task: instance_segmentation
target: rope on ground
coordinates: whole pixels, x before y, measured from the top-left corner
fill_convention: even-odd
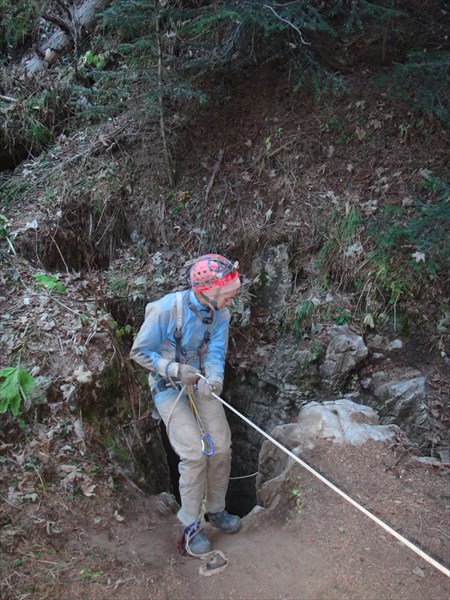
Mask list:
[[[243,415],[232,406],[212,391],[212,395],[224,405],[276,446],[304,468],[360,511],[372,520],[431,565],[448,577],[450,577],[450,569],[446,568],[407,539],[370,512],[337,487],[293,453]],[[201,375],[199,375],[203,379],[207,379]]]
[[[199,520],[186,528],[180,541],[179,540],[178,548],[181,554],[187,554],[195,558],[198,558],[205,561],[199,568],[199,573],[204,576],[210,576],[221,572],[227,568],[228,560],[221,550],[213,550],[209,552],[200,554],[195,554],[190,547],[190,542],[202,529]]]

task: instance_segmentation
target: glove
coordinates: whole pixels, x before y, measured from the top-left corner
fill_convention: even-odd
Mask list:
[[[211,399],[213,393],[220,396],[223,386],[223,380],[218,377],[212,377],[207,381],[204,379],[200,379],[198,386],[198,393],[200,398],[205,399]]]
[[[167,366],[166,371],[167,375],[174,378],[179,380],[185,385],[194,384],[198,380],[197,369],[187,364],[182,364],[175,362],[170,362]]]

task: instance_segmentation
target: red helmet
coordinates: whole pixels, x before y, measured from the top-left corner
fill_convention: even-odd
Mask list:
[[[202,256],[195,260],[189,271],[189,282],[194,291],[198,293],[207,291],[211,289],[221,288],[235,280],[239,277],[237,262],[233,263],[223,256],[216,254],[208,254]]]

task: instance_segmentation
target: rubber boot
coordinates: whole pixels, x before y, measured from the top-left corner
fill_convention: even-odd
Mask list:
[[[237,532],[241,527],[242,523],[240,517],[236,515],[232,515],[227,512],[227,510],[224,510],[218,513],[208,513],[208,519],[211,524],[226,533],[232,534]]]

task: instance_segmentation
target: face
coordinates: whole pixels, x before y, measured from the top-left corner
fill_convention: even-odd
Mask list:
[[[237,294],[239,290],[236,289],[229,292],[221,293],[219,293],[215,299],[216,303],[217,303],[217,307],[219,310],[225,307],[227,307],[231,304],[232,300]]]
[[[214,310],[219,310],[230,305],[233,299],[237,295],[239,288],[236,289],[228,290],[223,291],[219,289],[214,291],[213,293],[209,292],[202,295],[198,295],[197,298],[201,303],[208,306]],[[208,302],[208,297],[211,299],[212,303]]]

